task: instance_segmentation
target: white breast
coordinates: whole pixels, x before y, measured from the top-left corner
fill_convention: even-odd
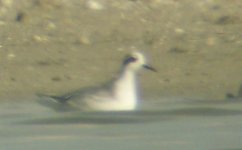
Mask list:
[[[127,110],[132,110],[136,108],[137,102],[137,94],[136,83],[135,74],[132,72],[127,72],[115,83],[114,87],[115,85],[114,90],[116,91],[113,91],[115,95],[115,100],[119,103],[119,107],[122,109]]]

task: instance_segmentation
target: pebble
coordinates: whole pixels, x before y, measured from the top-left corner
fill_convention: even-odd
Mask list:
[[[176,28],[175,31],[175,33],[180,34],[184,34],[186,32],[184,30],[180,28]]]
[[[91,43],[90,39],[86,36],[81,36],[79,40],[80,44],[86,45],[90,45]]]
[[[104,8],[103,3],[102,5],[99,1],[93,0],[87,0],[86,5],[89,9],[98,10],[103,10]]]
[[[13,3],[13,0],[1,0],[2,5],[6,7],[11,7]]]
[[[7,56],[7,59],[11,60],[12,59],[16,57],[17,56],[13,53],[9,53]]]
[[[47,29],[52,30],[56,28],[56,26],[53,22],[49,22],[47,25]]]
[[[6,24],[6,22],[2,21],[0,21],[0,26],[2,26]]]
[[[214,37],[211,37],[207,38],[206,44],[209,46],[212,46],[216,44],[216,39]]]
[[[46,36],[34,35],[33,38],[34,41],[39,42],[44,42],[48,41],[48,38]]]

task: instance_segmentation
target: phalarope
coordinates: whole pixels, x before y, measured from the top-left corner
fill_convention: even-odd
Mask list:
[[[84,110],[107,111],[131,111],[136,109],[138,102],[137,81],[136,77],[138,72],[143,68],[157,72],[154,68],[146,64],[146,60],[144,56],[141,52],[135,52],[132,53],[124,59],[119,76],[114,80],[104,85],[98,87],[82,89],[77,91],[60,96],[43,96],[46,98],[55,102],[60,106],[66,106],[80,110]]]

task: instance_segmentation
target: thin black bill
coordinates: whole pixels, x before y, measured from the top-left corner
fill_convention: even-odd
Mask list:
[[[148,65],[143,65],[144,68],[152,71],[156,72],[158,71],[154,68]]]

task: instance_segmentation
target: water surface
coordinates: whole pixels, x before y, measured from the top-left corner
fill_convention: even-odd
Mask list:
[[[0,122],[1,126],[0,133],[0,149],[17,150],[38,150],[49,149],[54,150],[99,149],[135,149],[144,150],[148,149],[189,150],[202,150],[206,149],[211,150],[242,150],[242,145],[241,141],[242,137],[242,109],[241,111],[242,102],[238,101],[221,101],[215,100],[207,101],[203,101],[180,99],[170,99],[172,100],[146,101],[143,105],[143,109],[135,112],[101,112],[56,112],[37,103],[32,101],[26,101],[19,103],[2,103],[0,111]]]

